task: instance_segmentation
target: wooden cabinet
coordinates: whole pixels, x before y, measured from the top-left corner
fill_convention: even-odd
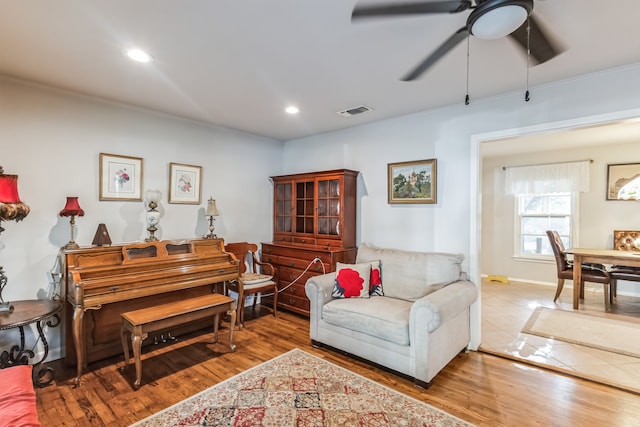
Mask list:
[[[277,283],[279,291],[278,307],[301,314],[309,316],[309,301],[306,296],[304,288],[307,280],[313,276],[335,271],[337,262],[348,263],[355,263],[357,248],[329,248],[316,245],[309,245],[287,242],[262,243],[262,260],[272,264],[276,270]],[[264,297],[264,304],[270,306],[273,300],[269,297]],[[318,257],[319,261],[313,262]]]
[[[356,234],[356,201],[357,171],[343,169],[327,171],[287,175],[272,177],[274,184],[274,234],[272,242],[262,244],[262,260],[273,264],[276,269],[277,281],[280,292],[278,307],[309,316],[309,303],[303,290],[307,279],[320,273],[335,271],[336,262],[351,263],[355,262],[356,252],[355,242]],[[270,302],[267,297],[266,305]],[[314,262],[317,257],[320,261]]]
[[[279,176],[272,177],[274,184],[274,242],[290,242],[328,247],[355,248],[356,210],[356,181],[358,172],[344,169],[330,171]]]

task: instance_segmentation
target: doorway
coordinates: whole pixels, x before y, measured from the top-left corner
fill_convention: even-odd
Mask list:
[[[528,263],[512,260],[505,264],[503,259],[487,262],[487,257],[491,256],[493,233],[488,233],[483,204],[493,202],[487,193],[487,168],[500,169],[499,165],[532,164],[549,162],[549,157],[556,161],[563,156],[568,160],[586,160],[590,155],[597,156],[593,183],[598,205],[603,205],[606,184],[600,178],[608,163],[624,163],[619,159],[640,160],[640,151],[630,154],[628,148],[632,149],[633,135],[637,146],[637,137],[640,133],[640,109],[593,117],[478,135],[472,137],[472,176],[477,176],[477,190],[472,196],[471,206],[476,208],[471,217],[471,278],[482,285],[480,301],[473,314],[477,320],[471,339],[477,338],[477,346],[483,350],[561,370],[576,371],[575,366],[568,363],[567,356],[559,356],[560,348],[540,339],[535,347],[520,335],[521,328],[514,319],[524,324],[536,305],[558,306],[552,301],[555,290],[555,265],[551,263]],[[599,230],[582,230],[579,237],[582,246],[605,247],[611,242],[609,236],[617,225],[614,218],[630,218],[630,209],[637,213],[638,207],[616,202],[616,206],[605,206],[613,221]],[[496,274],[517,279],[518,286],[480,280],[481,276]],[[513,230],[513,206],[507,218],[498,216],[503,227]],[[513,233],[509,233],[511,245],[499,242],[512,259]],[[640,377],[619,373],[608,377],[633,378],[633,383],[640,384]],[[597,303],[602,304],[602,296],[595,295],[593,310],[599,310]],[[587,360],[599,360],[581,350],[575,350]],[[624,150],[624,154],[615,156],[612,151],[613,147]],[[570,289],[566,289],[563,298],[570,303]],[[508,271],[499,271],[510,262]],[[500,330],[510,324],[511,331]],[[640,221],[633,226],[640,229]],[[591,220],[580,218],[588,224]],[[498,185],[494,179],[490,185]],[[495,311],[504,312],[492,316]],[[602,149],[608,155],[601,155]],[[550,357],[554,353],[558,358]]]

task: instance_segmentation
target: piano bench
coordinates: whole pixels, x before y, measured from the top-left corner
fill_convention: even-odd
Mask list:
[[[218,341],[219,314],[225,312],[231,316],[229,339],[229,345],[232,352],[237,348],[233,343],[233,332],[235,325],[236,318],[235,299],[224,295],[215,293],[202,296],[123,313],[122,318],[121,337],[124,354],[124,366],[120,369],[123,373],[127,370],[130,360],[128,341],[129,334],[132,343],[136,373],[136,379],[133,388],[137,390],[140,386],[142,373],[141,358],[141,349],[142,341],[147,338],[149,333],[165,330],[184,324],[213,316],[214,336],[214,342]]]

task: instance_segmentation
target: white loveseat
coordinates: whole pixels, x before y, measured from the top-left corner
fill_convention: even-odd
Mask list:
[[[394,249],[377,248],[364,244],[359,247],[356,261],[358,265],[379,260],[382,285],[384,296],[341,298],[332,297],[336,276],[336,272],[313,277],[307,281],[305,289],[310,302],[310,336],[313,344],[318,346],[326,345],[411,377],[418,386],[427,387],[438,372],[459,353],[467,347],[470,339],[470,305],[478,298],[478,289],[461,270],[462,254],[412,252]]]

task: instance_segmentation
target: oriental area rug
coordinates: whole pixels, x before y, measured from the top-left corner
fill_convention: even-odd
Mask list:
[[[615,319],[580,313],[575,311],[566,311],[538,306],[534,311],[522,330],[523,333],[531,334],[566,342],[581,345],[624,355],[640,358],[640,323]]]
[[[298,349],[294,349],[286,353],[209,388],[175,405],[134,424],[135,427],[150,426],[268,426],[278,427],[293,426],[315,427],[326,426],[356,427],[373,426],[379,427],[390,426],[468,427],[470,424],[449,414],[336,365]]]

